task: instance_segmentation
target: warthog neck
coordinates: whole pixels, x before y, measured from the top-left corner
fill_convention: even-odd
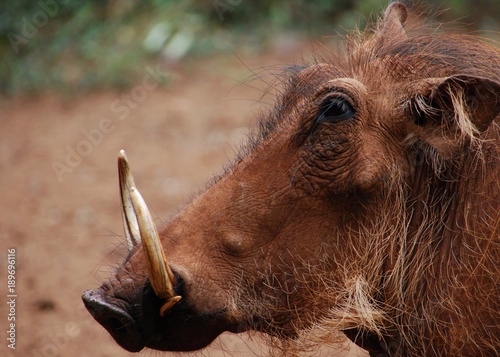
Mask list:
[[[415,170],[415,174],[404,195],[405,199],[401,209],[394,211],[401,215],[399,220],[403,234],[388,242],[387,258],[384,265],[379,299],[387,306],[388,326],[399,326],[399,330],[387,328],[383,352],[392,351],[390,355],[411,355],[412,351],[424,351],[433,345],[447,346],[451,350],[461,351],[455,342],[470,339],[467,344],[481,344],[480,337],[488,327],[494,325],[494,311],[499,311],[500,303],[495,300],[499,283],[494,281],[494,276],[498,276],[498,259],[500,255],[499,238],[499,224],[500,198],[498,194],[500,163],[498,145],[498,129],[493,125],[487,138],[476,148],[469,148],[449,161],[441,163],[437,171],[435,163],[425,162]],[[463,335],[463,339],[449,338],[453,334]],[[485,301],[478,307],[476,301]],[[402,336],[414,336],[412,340]],[[370,336],[365,339],[369,346]]]

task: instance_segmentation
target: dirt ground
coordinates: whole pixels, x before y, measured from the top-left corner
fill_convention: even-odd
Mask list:
[[[71,98],[47,95],[36,98],[26,97],[0,101],[0,296],[1,356],[44,357],[67,356],[125,356],[132,355],[121,349],[104,329],[86,312],[81,301],[82,291],[98,287],[103,279],[110,276],[125,256],[125,244],[121,222],[116,161],[120,149],[126,150],[135,175],[136,182],[160,225],[197,189],[230,159],[260,110],[268,108],[273,96],[262,97],[262,92],[273,78],[267,69],[300,62],[307,49],[296,44],[288,47],[275,48],[262,55],[249,53],[221,55],[210,59],[192,60],[182,66],[170,67],[167,74],[170,85],[166,87],[155,86],[154,77],[166,75],[163,68],[144,67],[144,80],[123,93],[100,92]],[[267,354],[258,337],[249,340],[246,336],[224,335],[211,348],[194,355],[209,356],[259,356]],[[15,249],[15,290],[9,292],[7,278],[8,249]],[[8,346],[9,315],[15,317],[15,351]],[[242,85],[238,83],[250,77],[253,70],[262,78]],[[171,355],[145,351],[144,356]],[[325,355],[347,355],[343,352],[328,351]],[[13,298],[15,303],[14,310],[9,304]],[[351,355],[364,355],[358,351]]]

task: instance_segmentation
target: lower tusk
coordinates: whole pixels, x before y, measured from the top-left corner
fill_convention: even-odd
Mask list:
[[[159,239],[157,231],[152,218],[146,205],[142,197],[139,192],[135,187],[131,187],[130,192],[130,196],[134,211],[135,211],[146,262],[148,273],[152,287],[156,295],[161,299],[167,300],[160,310],[161,317],[180,300],[181,296],[176,295],[173,286],[177,282],[169,266]]]
[[[174,296],[165,302],[160,309],[160,316],[163,317],[165,316],[166,312],[170,310],[175,304],[181,300],[181,296]]]

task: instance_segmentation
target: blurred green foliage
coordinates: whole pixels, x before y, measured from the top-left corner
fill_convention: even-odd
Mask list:
[[[20,0],[16,1],[3,1],[0,5],[0,90],[3,94],[36,93],[47,90],[69,93],[79,93],[98,88],[125,89],[144,75],[146,65],[159,61],[178,61],[187,56],[199,56],[242,46],[253,46],[258,50],[280,32],[293,32],[296,36],[309,37],[341,33],[356,26],[362,29],[371,15],[378,15],[387,4],[388,0],[317,0],[311,1],[287,0],[131,0],[126,2],[115,0],[41,0],[35,1]],[[420,0],[414,6],[442,21],[457,19],[473,29],[499,30],[500,0]]]

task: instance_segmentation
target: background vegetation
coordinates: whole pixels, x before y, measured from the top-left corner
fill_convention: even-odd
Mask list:
[[[163,61],[177,62],[186,57],[202,56],[243,46],[259,51],[278,33],[291,33],[299,37],[310,38],[316,36],[341,33],[354,26],[362,28],[371,15],[377,14],[389,2],[385,0],[316,0],[312,1],[286,0],[139,0],[122,1],[116,0],[38,0],[1,1],[0,11],[0,92],[12,95],[29,92],[35,93],[47,90],[77,93],[103,88],[122,89],[136,82],[147,64]],[[412,5],[442,21],[458,20],[467,26],[468,30],[500,31],[500,0],[422,0]]]

